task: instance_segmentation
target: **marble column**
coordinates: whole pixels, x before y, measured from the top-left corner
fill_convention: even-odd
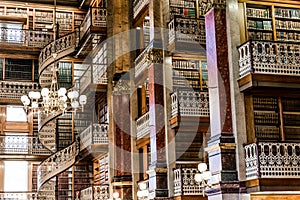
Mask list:
[[[163,25],[162,6],[163,2],[160,0],[150,0],[149,3],[150,29],[150,40],[152,45],[148,54],[148,61],[152,63],[148,68],[149,108],[150,128],[150,138],[151,160],[147,173],[149,176],[149,199],[163,199],[168,197],[168,186],[166,149],[167,150],[165,125],[164,102],[164,91],[163,72],[164,74],[163,65],[163,41],[164,35],[163,31],[164,23]]]
[[[113,120],[114,128],[113,126],[114,140],[114,174],[112,184],[113,182],[113,192],[118,192],[121,199],[132,199],[132,175],[131,152],[131,131],[130,124],[131,126],[130,105],[130,88],[128,80],[119,80],[114,88],[113,95],[113,106],[114,110],[113,115]]]
[[[227,32],[226,27],[226,12],[225,8],[219,7],[214,7],[205,15],[207,59],[210,102],[210,136],[206,150],[208,152],[209,162],[209,169],[213,175],[213,187],[206,190],[209,200],[216,199],[220,200],[225,199],[235,199],[238,197],[239,189],[239,182],[237,181],[236,158],[236,149],[235,140],[233,132],[232,119],[232,113],[230,87],[229,67],[228,56]]]

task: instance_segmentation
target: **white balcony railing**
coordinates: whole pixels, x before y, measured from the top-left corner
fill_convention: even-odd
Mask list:
[[[194,116],[201,117],[199,116],[208,117],[209,115],[209,97],[208,92],[204,92],[186,91],[176,91],[171,95],[172,105],[171,103],[172,108],[172,112],[171,110],[172,116],[170,117],[174,117],[179,115],[182,116]]]
[[[53,33],[49,32],[41,31],[27,30],[21,29],[17,29],[1,27],[0,30],[0,42],[1,44],[10,45],[16,45],[28,47],[32,47],[41,48],[43,47],[51,41],[53,40]]]
[[[174,196],[187,195],[201,195],[203,194],[202,191],[199,186],[199,183],[196,182],[194,176],[195,178],[195,174],[199,172],[198,171],[196,168],[181,168],[179,169],[175,169],[174,172]]]
[[[86,148],[91,145],[96,144],[108,144],[108,124],[100,124],[94,123],[96,124],[93,124],[88,127],[80,133],[80,150],[82,150]]]
[[[39,141],[38,137],[21,135],[20,136],[16,135],[4,135],[0,136],[0,154],[18,154],[39,155],[49,155],[52,153],[42,145]]]
[[[169,44],[171,44],[174,42],[178,42],[205,43],[206,39],[205,30],[205,23],[204,19],[198,19],[186,18],[178,16],[176,16],[172,19],[168,25],[169,31]]]
[[[21,96],[26,94],[27,95],[30,91],[34,91],[39,89],[39,88],[37,83],[29,82],[24,82],[6,81],[1,81],[0,86],[0,98],[3,99],[9,99],[20,100]]]
[[[151,63],[149,62],[147,58],[148,57],[149,47],[151,46],[147,45],[149,46],[143,50],[135,60],[135,77],[138,77],[144,70],[148,68]]]
[[[10,200],[38,200],[38,194],[35,192],[0,192],[0,199],[3,200],[5,199]]]
[[[300,178],[300,152],[299,154],[300,147],[300,143],[286,143],[264,142],[250,144],[245,146],[245,151],[246,159],[245,157],[246,167],[246,174],[247,180],[258,178]]]
[[[150,133],[150,124],[149,126],[150,121],[149,116],[149,112],[146,113],[142,116],[136,120],[137,132],[137,139],[140,139],[144,137],[148,134]]]
[[[80,193],[80,195],[76,195],[80,197],[78,198],[77,196],[76,200],[108,200],[109,198],[109,196],[108,185],[98,185],[96,186],[92,186],[82,190],[78,193]]]
[[[276,41],[258,41],[252,40],[245,43],[238,48],[239,54],[239,74],[241,78],[251,73],[258,74],[288,75],[295,76],[300,76],[300,61],[299,57],[300,53],[300,43],[292,43]]]
[[[136,18],[141,11],[145,6],[149,4],[149,0],[134,0],[133,4],[133,8],[134,18]]]

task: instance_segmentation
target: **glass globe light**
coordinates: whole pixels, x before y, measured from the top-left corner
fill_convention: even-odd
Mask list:
[[[207,164],[205,163],[199,163],[198,168],[199,171],[202,172],[206,171],[207,169]]]

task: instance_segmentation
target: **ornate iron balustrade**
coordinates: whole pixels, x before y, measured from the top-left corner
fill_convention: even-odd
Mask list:
[[[149,62],[148,57],[150,46],[152,46],[151,42],[147,47],[148,48],[145,48],[135,60],[135,77],[139,77],[137,76],[139,75],[146,69],[150,66],[151,62]]]
[[[273,41],[260,41],[250,40],[239,47],[238,49],[240,57],[239,58],[239,73],[241,78],[251,73],[260,74],[286,75],[296,76],[300,76],[300,61],[299,57],[300,53],[300,44],[298,43],[287,42]]]
[[[199,171],[195,168],[180,168],[174,170],[174,196],[187,195],[202,195],[202,191],[199,186],[199,183],[196,182],[194,178],[196,173]]]
[[[92,84],[102,84],[106,85],[107,83],[107,65],[105,64],[93,64],[92,66],[91,64],[81,76],[80,81],[80,89],[81,91],[85,91],[91,83]]]
[[[80,191],[80,195],[77,196],[76,200],[108,200],[109,198],[109,189],[108,185],[95,185],[97,186],[92,186]],[[79,196],[81,197],[78,197]]]
[[[56,60],[58,60],[68,55],[74,51],[77,45],[77,36],[76,32],[73,32],[56,39],[55,43],[54,41],[53,41],[44,47],[40,53],[39,58],[39,74],[41,75],[42,72],[51,64]],[[54,59],[53,55],[55,55],[56,53],[56,58]]]
[[[134,18],[136,18],[141,11],[145,6],[149,4],[149,0],[134,0],[133,5],[133,10]]]
[[[150,125],[149,112],[146,113],[136,120],[137,132],[137,139],[140,139],[144,137],[149,133],[150,133]]]
[[[1,44],[12,45],[18,45],[22,46],[31,47],[41,48],[43,47],[51,41],[53,40],[53,34],[52,32],[38,31],[33,30],[17,29],[1,27],[0,30],[0,42]]]
[[[179,42],[204,43],[206,42],[205,23],[204,19],[196,19],[186,18],[178,16],[174,16],[174,19],[168,24],[169,30],[169,44],[171,44],[175,42]]]
[[[42,162],[38,167],[38,173],[37,171],[38,177],[38,189],[40,189],[42,185],[55,176],[60,173],[72,166],[76,161],[76,156],[78,155],[79,151],[79,142],[75,140],[72,144],[65,148],[53,154]]]
[[[96,27],[101,27],[106,28],[107,26],[107,10],[103,8],[97,8],[93,7],[91,8],[90,8],[85,17],[81,25],[80,26],[80,39],[82,39],[83,38],[85,34],[91,26]]]
[[[10,135],[3,135],[1,136],[0,137],[0,154],[20,154],[41,155],[48,155],[52,153],[47,149],[39,142],[38,137],[34,136]]]
[[[17,200],[36,200],[38,199],[38,195],[37,192],[0,192],[0,199],[3,200],[1,199]]]
[[[209,97],[208,92],[204,92],[186,91],[176,91],[171,95],[172,103],[172,112],[171,110],[172,116],[170,117],[174,117],[179,115],[182,116],[209,116]]]
[[[0,98],[3,99],[7,99],[20,100],[21,96],[26,94],[27,95],[30,91],[34,91],[39,89],[39,87],[37,83],[29,82],[21,82],[5,81],[1,81],[0,88]]]
[[[284,143],[262,142],[250,144],[245,146],[245,154],[246,170],[246,174],[247,180],[258,178],[300,178],[300,143]]]
[[[80,151],[86,148],[91,145],[96,144],[108,144],[108,124],[99,124],[95,123],[86,128],[85,130],[81,132],[79,136],[80,138]]]

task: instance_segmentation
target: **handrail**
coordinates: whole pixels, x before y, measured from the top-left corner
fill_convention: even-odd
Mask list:
[[[149,112],[146,113],[136,120],[137,134],[136,132],[137,136],[137,139],[140,139],[144,137],[148,134],[150,133],[150,123]]]
[[[56,60],[58,60],[66,56],[75,51],[75,49],[77,45],[77,36],[76,32],[71,32],[59,38],[55,41],[50,42],[49,44],[44,47],[40,53],[39,58],[39,74],[41,75],[42,72],[51,64]],[[56,55],[55,60],[53,56],[53,55]]]
[[[75,141],[65,148],[53,154],[42,162],[38,167],[38,190],[45,183],[52,178],[58,174],[64,171],[73,165],[76,161],[76,156],[78,155],[79,151],[79,141],[75,140],[77,141]]]
[[[37,200],[38,198],[38,193],[36,192],[19,191],[17,192],[7,192],[1,191],[0,194],[0,199],[4,199],[17,200],[21,199],[28,200]]]
[[[133,4],[133,8],[134,18],[136,18],[141,11],[141,9],[142,11],[144,7],[149,4],[149,0],[134,0]]]

